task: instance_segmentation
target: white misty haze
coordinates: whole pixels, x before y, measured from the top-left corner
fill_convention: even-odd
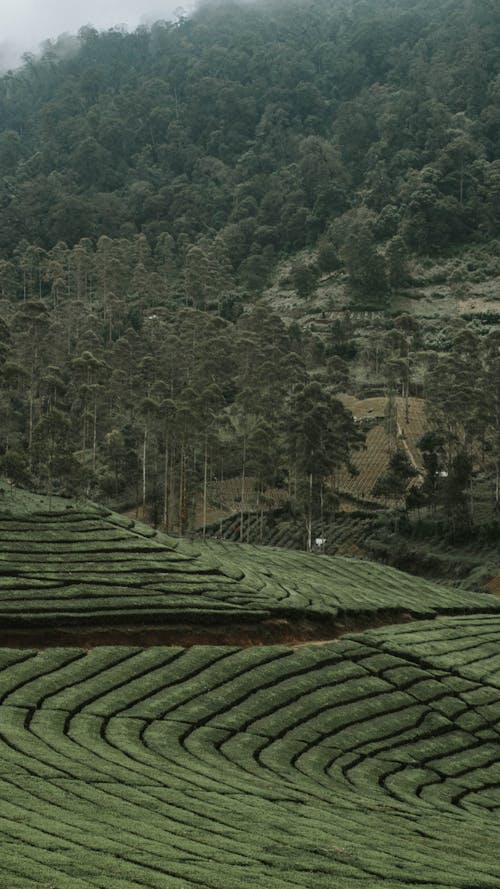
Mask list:
[[[37,52],[45,39],[53,39],[63,33],[76,34],[81,27],[89,24],[102,31],[117,25],[124,25],[131,31],[141,24],[147,24],[159,19],[175,19],[175,11],[181,8],[187,12],[191,11],[193,5],[192,0],[104,0],[88,0],[83,4],[74,4],[65,0],[0,0],[0,69],[5,69],[19,63],[21,56],[24,52]]]

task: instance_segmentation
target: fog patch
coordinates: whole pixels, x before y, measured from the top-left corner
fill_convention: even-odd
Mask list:
[[[46,0],[42,3],[37,0],[17,0],[2,10],[2,31],[0,43],[0,73],[18,67],[26,60],[39,57],[48,52],[62,59],[78,51],[78,40],[77,35],[81,28],[90,27],[100,32],[116,29],[131,33],[138,27],[150,26],[156,21],[175,21],[188,17],[195,9],[195,0],[131,0],[109,0],[104,4],[99,0],[90,0],[80,9],[66,0]]]
[[[5,72],[19,65],[21,61],[22,49],[15,44],[7,41],[0,41],[0,73]]]

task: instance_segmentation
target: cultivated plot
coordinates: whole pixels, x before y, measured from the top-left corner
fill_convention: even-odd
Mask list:
[[[60,889],[135,889],[139,887],[233,889],[259,885],[275,889],[404,889],[417,886],[460,889],[500,887],[499,831],[500,799],[500,616],[481,615],[441,619],[370,631],[321,646],[279,647],[106,648],[0,652],[0,886],[10,889],[41,887]]]
[[[429,616],[442,612],[500,611],[499,597],[444,588],[384,566],[342,558],[320,557],[255,546],[210,542],[193,545],[156,533],[152,529],[106,511],[69,509],[58,512],[0,516],[0,620],[2,628],[88,623],[93,625],[174,622],[260,621],[270,618],[372,616],[378,613]]]

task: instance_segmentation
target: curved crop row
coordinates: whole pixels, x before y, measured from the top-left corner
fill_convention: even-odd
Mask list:
[[[449,590],[377,565],[340,558],[322,558],[272,549],[210,542],[196,546],[174,540],[114,514],[67,510],[58,513],[4,516],[0,520],[0,620],[7,627],[37,624],[92,622],[168,622],[191,616],[214,621],[221,616],[255,621],[268,617],[319,616],[397,611],[429,616],[441,611],[500,611],[500,600],[493,596]]]
[[[233,889],[260,885],[274,889],[404,889],[419,886],[435,889],[492,889],[500,887],[500,863],[497,856],[500,803],[500,616],[475,615],[374,630],[321,646],[283,647],[106,648],[0,652],[0,886],[11,889],[54,886],[58,889],[135,889],[139,887]]]

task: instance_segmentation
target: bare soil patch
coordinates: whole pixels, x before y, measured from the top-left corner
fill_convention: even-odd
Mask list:
[[[56,627],[33,627],[4,629],[0,631],[0,648],[41,649],[56,647],[73,647],[89,650],[99,646],[131,646],[146,647],[171,645],[188,648],[195,645],[227,645],[241,648],[266,645],[285,645],[295,647],[311,644],[327,644],[349,633],[354,633],[381,626],[412,621],[424,617],[404,611],[381,611],[376,614],[360,614],[348,617],[308,619],[275,618],[259,622],[238,623],[210,625],[179,623],[168,625],[79,626],[63,625]]]

